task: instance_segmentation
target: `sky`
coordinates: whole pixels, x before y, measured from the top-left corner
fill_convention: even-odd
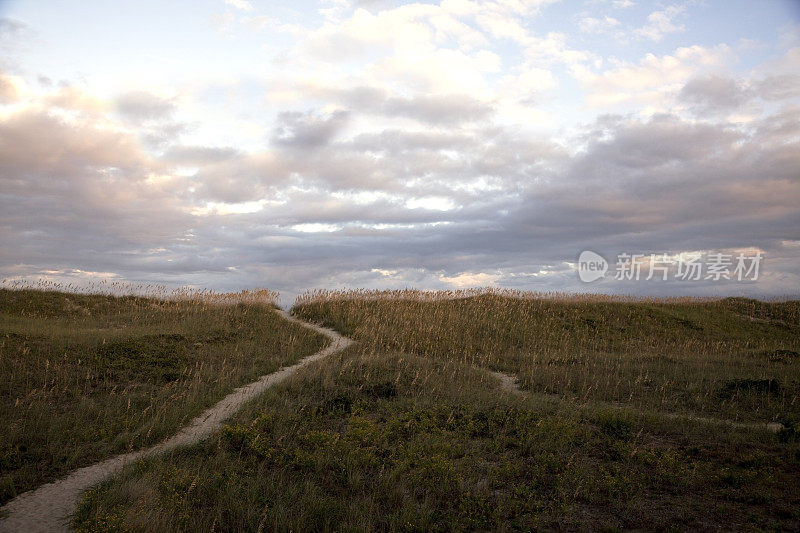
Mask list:
[[[643,0],[444,0],[440,2],[203,0],[160,2],[0,0],[0,280],[49,280],[81,286],[106,280],[230,290],[268,286],[290,299],[308,289],[347,287],[445,289],[487,286],[529,290],[660,295],[740,295],[762,297],[797,295],[800,284],[800,0],[696,0],[647,2]],[[711,258],[760,257],[758,275],[678,279],[681,259],[698,256],[708,269]],[[618,275],[625,253],[650,268],[658,253],[671,275],[638,279]],[[608,261],[607,274],[591,282],[581,281],[579,255],[589,249]]]

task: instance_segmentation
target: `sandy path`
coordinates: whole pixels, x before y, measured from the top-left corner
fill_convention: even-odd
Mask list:
[[[509,392],[516,394],[522,394],[522,392],[519,388],[516,377],[510,374],[505,373],[497,371],[489,371],[490,375],[499,380],[502,389]]]
[[[780,432],[784,428],[783,424],[775,422],[750,423],[709,417],[701,417],[688,414],[672,413],[657,413],[657,416],[663,416],[675,420],[687,420],[714,425],[724,425],[739,429],[750,429],[761,430],[774,433]],[[489,371],[489,374],[500,381],[500,387],[506,391],[515,394],[534,394],[527,391],[522,391],[519,387],[517,379],[514,375],[496,371]],[[635,410],[634,408],[618,403],[597,401],[595,404],[607,408],[621,410]],[[556,395],[552,395],[536,394],[550,401],[558,402],[563,401]]]
[[[285,367],[254,382],[237,389],[197,417],[171,438],[149,448],[117,456],[87,467],[81,468],[61,479],[20,495],[1,508],[0,532],[36,532],[67,531],[69,518],[83,492],[118,471],[124,466],[142,458],[168,451],[183,446],[196,443],[208,437],[222,427],[224,421],[233,414],[246,402],[254,398],[270,387],[282,382],[301,368],[347,347],[352,341],[332,330],[299,320],[279,309],[280,314],[286,319],[314,330],[328,337],[332,341],[329,346],[289,367]]]

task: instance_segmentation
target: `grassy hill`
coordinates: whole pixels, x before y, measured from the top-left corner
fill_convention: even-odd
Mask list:
[[[373,352],[399,352],[450,360],[516,375],[523,389],[577,402],[604,401],[663,411],[718,415],[739,420],[772,420],[800,413],[797,403],[800,341],[800,301],[771,303],[735,298],[711,301],[687,299],[630,301],[624,298],[544,296],[527,293],[491,293],[455,299],[450,294],[384,293],[384,297],[355,298],[356,293],[324,293],[300,301],[294,312],[302,318],[319,321],[356,339]]]
[[[142,462],[87,493],[73,524],[82,530],[367,531],[586,529],[797,529],[800,525],[800,449],[797,435],[800,310],[799,302],[767,303],[743,299],[646,301],[503,294],[472,295],[350,292],[318,293],[298,299],[296,315],[332,326],[360,343],[307,369],[244,408],[217,437],[192,448]],[[781,431],[729,424],[726,420],[757,422],[782,421]],[[510,390],[490,371],[501,371],[518,380],[520,391]]]
[[[264,292],[233,295],[185,294],[161,297],[119,297],[49,291],[0,289],[0,422],[0,502],[111,455],[152,444],[174,433],[180,426],[238,386],[320,349],[327,341],[322,337],[278,317],[273,311],[273,295]]]

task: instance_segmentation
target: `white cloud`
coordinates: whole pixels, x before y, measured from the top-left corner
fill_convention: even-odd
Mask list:
[[[451,276],[441,275],[438,279],[456,288],[482,287],[495,285],[497,281],[501,278],[502,275],[483,272],[466,272]]]
[[[559,84],[557,79],[550,70],[536,67],[531,64],[527,64],[520,67],[518,73],[506,75],[498,81],[495,90],[501,105],[509,103],[521,103],[534,106],[541,93],[557,88]]]
[[[644,26],[634,31],[636,36],[654,41],[659,41],[667,34],[685,31],[685,26],[674,22],[675,18],[684,13],[686,7],[678,5],[673,5],[659,11],[654,11],[650,13]]]
[[[405,204],[408,209],[423,209],[437,211],[448,211],[453,209],[456,207],[454,202],[452,199],[444,197],[437,197],[433,196],[431,197],[409,198]]]
[[[303,233],[329,233],[337,231],[340,229],[337,225],[332,224],[316,223],[305,223],[303,224],[296,224],[291,226],[291,229]]]
[[[421,4],[415,4],[373,14],[362,8],[356,9],[350,17],[340,22],[328,22],[308,36],[301,45],[301,53],[322,60],[339,62],[355,59],[360,59],[379,52],[413,49],[430,49],[434,34],[432,28],[424,22],[426,18],[436,13],[438,7]]]
[[[648,54],[636,64],[620,62],[615,66],[599,73],[588,71],[579,73],[578,77],[586,91],[587,104],[594,107],[604,107],[622,104],[645,104],[663,108],[671,103],[677,93],[689,79],[699,73],[715,72],[723,69],[731,57],[731,49],[726,45],[721,45],[711,48],[696,46],[677,48],[673,54],[659,56]]]
[[[268,204],[268,200],[258,200],[252,201],[236,203],[212,202],[208,202],[202,207],[191,208],[189,211],[194,216],[222,215],[255,213],[260,211]]]
[[[0,73],[0,105],[10,103],[14,103],[23,98],[26,91],[26,85],[23,79],[17,76]]]
[[[226,4],[231,6],[239,10],[249,11],[253,9],[253,7],[248,0],[224,0]]]
[[[404,50],[390,57],[381,60],[366,69],[366,74],[376,82],[390,82],[397,87],[403,88],[413,93],[465,93],[479,99],[485,99],[491,97],[490,88],[485,75],[501,71],[502,59],[496,53],[486,50],[479,50],[470,54],[457,50],[440,48],[427,50]]]
[[[617,19],[607,16],[601,18],[584,17],[579,20],[578,25],[579,28],[582,32],[592,34],[600,34],[608,32],[621,25]]]
[[[599,58],[589,51],[572,48],[567,44],[567,37],[564,33],[551,32],[543,37],[537,37],[531,38],[530,42],[524,51],[525,58],[540,67],[556,64],[561,64],[566,66],[571,70],[582,70],[587,62],[592,62]]]
[[[435,39],[437,43],[444,44],[450,39],[454,40],[461,49],[469,50],[481,46],[487,45],[489,42],[485,35],[479,31],[450,13],[443,12],[432,15],[428,20],[435,30]]]
[[[525,44],[528,40],[528,32],[514,15],[490,10],[486,10],[476,15],[476,21],[479,26],[485,30],[496,39],[510,39]]]

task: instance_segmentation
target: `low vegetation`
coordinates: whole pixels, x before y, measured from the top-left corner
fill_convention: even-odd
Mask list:
[[[325,338],[279,317],[273,310],[276,294],[265,291],[228,294],[153,291],[147,296],[118,296],[17,288],[0,290],[0,421],[0,502],[108,456],[152,444],[176,432],[180,426],[238,386],[320,349],[327,342]]]
[[[501,291],[441,293],[348,291],[310,293],[300,298],[293,312],[302,318],[318,321],[356,339],[373,352],[393,351],[451,360],[517,375],[521,389],[579,403],[599,401],[670,412],[719,416],[736,420],[763,421],[795,420],[800,412],[800,301],[769,303],[739,298],[716,300],[680,298],[636,300],[620,297],[547,295]]]
[[[738,299],[718,300],[637,301],[489,293],[352,293],[306,294],[294,309],[295,314],[337,328],[360,343],[306,369],[244,408],[222,431],[200,445],[143,461],[88,492],[72,521],[77,530],[186,531],[294,531],[614,529],[752,529],[797,530],[800,526],[800,444],[797,433],[798,302],[768,303]],[[756,422],[783,420],[780,431],[724,423],[725,418]],[[490,369],[518,375],[521,392],[504,389]]]

